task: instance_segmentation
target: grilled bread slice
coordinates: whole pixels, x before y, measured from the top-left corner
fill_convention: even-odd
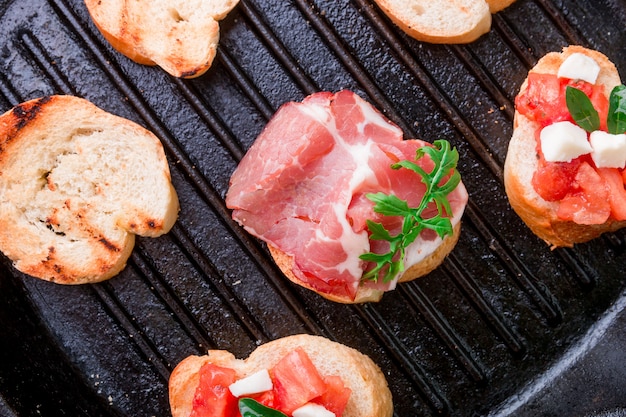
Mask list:
[[[174,77],[193,78],[202,75],[210,68],[215,57],[219,39],[219,20],[223,19],[239,0],[152,0],[148,2],[121,0],[84,0],[94,23],[108,42],[116,49],[137,63],[148,65],[158,65]]]
[[[557,215],[558,203],[544,200],[535,190],[531,182],[534,173],[537,169],[536,132],[540,125],[516,111],[514,118],[514,130],[509,146],[504,167],[504,179],[505,187],[511,206],[532,231],[552,247],[571,247],[575,244],[591,240],[606,232],[614,231],[626,226],[625,221],[616,221],[611,218],[605,223],[596,225],[585,225],[560,219]],[[599,52],[578,46],[568,46],[561,52],[551,52],[544,56],[530,71],[542,74],[557,74],[559,67],[573,53],[583,53],[593,58],[601,66],[596,83],[603,86],[608,97],[613,87],[621,83],[617,68],[607,57]],[[520,94],[526,90],[528,83],[526,79],[520,89]]]
[[[134,245],[135,235],[156,237],[170,230],[176,220],[179,206],[176,193],[171,183],[169,169],[162,145],[152,133],[133,122],[103,111],[84,99],[71,96],[48,96],[23,103],[0,116],[0,249],[14,264],[17,269],[32,276],[62,284],[76,284],[98,282],[114,276],[123,269]]]
[[[245,360],[237,359],[229,352],[222,350],[210,350],[206,356],[188,356],[176,366],[169,379],[169,399],[173,417],[186,417],[190,415],[195,392],[199,382],[199,371],[204,364],[209,363],[235,370],[238,378],[243,378],[263,369],[270,369],[284,357],[297,348],[302,348],[311,360],[321,375],[335,375],[340,377],[346,387],[350,388],[351,394],[342,417],[390,417],[393,413],[392,397],[383,373],[377,365],[367,356],[352,348],[319,336],[300,334],[286,337],[261,345]]]
[[[445,0],[374,0],[395,24],[408,34],[418,40],[433,43],[442,43],[451,44],[468,43],[473,41],[490,30],[492,21],[491,14],[499,11],[511,4],[515,0],[457,0],[453,1]]]

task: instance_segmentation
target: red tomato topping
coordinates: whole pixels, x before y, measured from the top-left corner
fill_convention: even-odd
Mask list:
[[[192,412],[189,417],[235,417],[239,415],[237,403],[237,398],[233,396],[228,388],[236,379],[236,374],[234,370],[207,363],[201,367],[199,373],[200,381],[194,395]]]
[[[323,405],[328,410],[334,413],[338,417],[342,416],[351,394],[351,389],[345,386],[342,379],[338,376],[328,376],[324,378],[327,388],[326,392],[312,402],[314,402]]]
[[[577,187],[574,191],[561,200],[557,213],[560,218],[578,223],[587,225],[604,223],[609,217],[611,213],[611,207],[609,201],[609,192],[604,182],[596,170],[585,162],[580,165],[575,179]]]
[[[584,81],[579,81],[563,78],[559,78],[553,74],[529,73],[526,90],[516,97],[515,104],[517,111],[531,120],[538,122],[543,127],[559,121],[573,121],[567,107],[565,96],[566,87],[571,86],[581,90],[589,97],[594,107],[598,112],[601,123],[601,130],[606,130],[606,122],[609,104],[603,87],[599,85],[593,85]]]
[[[598,170],[587,155],[568,162],[547,162],[543,157],[539,143],[539,132],[543,127],[559,121],[573,121],[566,104],[565,93],[567,86],[571,86],[584,92],[590,99],[600,118],[600,130],[607,131],[606,125],[609,103],[603,86],[559,77],[553,74],[530,73],[526,90],[517,97],[515,102],[516,108],[521,114],[541,125],[536,133],[537,151],[539,158],[538,167],[532,178],[532,186],[545,201],[560,201],[557,214],[560,219],[573,221],[579,224],[602,224],[611,216],[617,219],[626,219],[626,191],[624,187],[626,176],[623,172],[620,182],[620,172],[615,169]]]
[[[626,190],[624,186],[624,180],[621,173],[617,169],[605,168],[599,168],[598,172],[608,187],[609,191],[609,196],[608,196],[611,209],[611,216],[616,220],[626,220]]]
[[[281,411],[290,416],[293,411],[309,402],[314,402],[322,405],[338,417],[342,416],[352,391],[345,386],[340,376],[332,376],[322,377],[304,350],[298,347],[284,357],[269,371],[274,389],[258,394],[249,397],[266,406]],[[241,417],[238,407],[238,399],[232,395],[227,387],[238,379],[234,370],[207,363],[199,371],[200,380],[193,399],[193,407],[190,417]]]
[[[317,397],[321,396],[326,390],[326,385],[312,362],[306,353],[302,348],[298,347],[282,359],[269,371],[273,381],[277,408],[289,415],[296,409]]]
[[[570,191],[574,183],[577,172],[581,162],[580,157],[570,162],[558,162],[554,163],[548,162],[541,156],[538,163],[538,167],[533,176],[532,180],[532,184],[536,192],[546,201],[561,201]]]

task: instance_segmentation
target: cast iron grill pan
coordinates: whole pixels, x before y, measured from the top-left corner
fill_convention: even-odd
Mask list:
[[[459,46],[429,45],[411,39],[398,30],[370,0],[243,0],[221,25],[221,41],[216,62],[207,74],[195,80],[174,79],[158,68],[137,65],[113,50],[94,27],[81,0],[0,0],[0,112],[26,100],[50,94],[72,94],[86,98],[105,110],[131,119],[153,131],[164,144],[181,204],[180,218],[169,234],[157,239],[139,239],[125,271],[105,283],[75,287],[60,286],[21,275],[2,257],[0,287],[0,411],[9,416],[168,416],[167,380],[173,367],[186,356],[215,348],[226,349],[243,359],[259,344],[294,333],[319,334],[354,347],[369,355],[384,370],[394,397],[396,416],[464,416],[510,414],[506,405],[583,340],[624,292],[625,234],[619,231],[574,248],[551,250],[530,233],[508,205],[502,182],[502,168],[512,130],[513,100],[529,68],[544,54],[577,43],[605,52],[619,68],[626,68],[626,3],[622,0],[520,0],[494,17],[492,31],[472,44]],[[350,89],[367,99],[404,130],[406,136],[429,140],[448,139],[461,153],[460,170],[470,196],[459,243],[441,267],[423,279],[401,285],[376,304],[352,306],[335,304],[289,283],[271,261],[265,246],[234,223],[223,201],[232,171],[273,113],[286,101],[298,101],[315,91]],[[570,404],[569,416],[624,405],[624,397],[604,393],[604,403]],[[541,415],[541,410],[517,406],[517,415]]]

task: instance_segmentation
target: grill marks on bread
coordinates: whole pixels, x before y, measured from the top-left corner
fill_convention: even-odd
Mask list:
[[[97,0],[84,0],[94,23],[109,43],[120,52],[139,64],[150,65],[157,65],[173,76],[185,78],[192,78],[200,76],[210,68],[215,57],[219,39],[219,23],[237,4],[239,0],[153,0],[149,2],[143,2],[124,0],[109,0],[105,2]]]
[[[102,281],[115,275],[123,269],[134,245],[135,234],[152,237],[168,232],[177,218],[178,200],[170,179],[169,169],[161,143],[152,133],[132,122],[105,112],[85,100],[69,96],[53,96],[24,103],[0,116],[0,250],[13,261],[17,269],[32,276],[60,283],[73,284]]]

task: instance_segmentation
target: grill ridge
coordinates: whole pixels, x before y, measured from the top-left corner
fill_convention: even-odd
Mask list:
[[[459,336],[450,324],[437,309],[426,294],[413,282],[401,286],[398,290],[406,294],[411,301],[411,305],[415,307],[426,320],[447,347],[450,352],[456,359],[460,363],[464,366],[466,371],[475,382],[479,382],[484,381],[486,373],[484,367],[474,356],[474,354],[463,339]]]
[[[524,352],[526,348],[519,335],[493,307],[483,296],[476,281],[463,273],[460,267],[460,263],[452,253],[442,267],[453,279],[456,284],[463,292],[469,301],[483,318],[492,330],[506,345],[509,350],[516,356],[521,356]]]
[[[114,318],[127,334],[129,339],[138,349],[141,354],[146,358],[148,363],[156,370],[163,380],[167,381],[169,377],[170,371],[168,362],[160,353],[151,341],[139,327],[135,323],[130,313],[125,309],[123,304],[119,301],[110,287],[109,283],[105,282],[91,285],[91,287],[105,308],[109,311],[110,316]]]
[[[429,406],[439,415],[446,415],[449,410],[449,403],[439,387],[429,378],[426,373],[418,363],[414,361],[404,345],[394,334],[393,330],[389,328],[386,322],[373,306],[367,305],[357,305],[354,307],[364,321],[368,323],[370,327],[398,364],[400,369],[409,377],[415,386],[427,401]]]

